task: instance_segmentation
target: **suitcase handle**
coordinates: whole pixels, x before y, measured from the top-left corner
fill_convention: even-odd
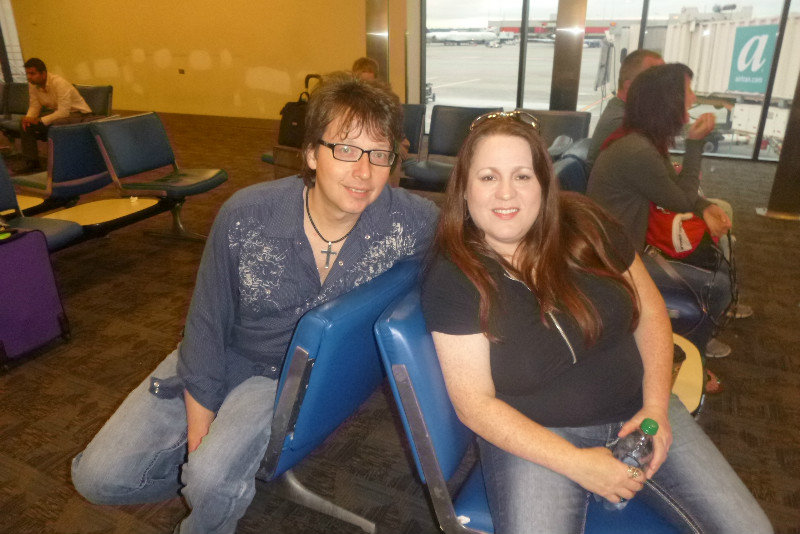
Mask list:
[[[308,89],[310,80],[315,79],[319,82],[321,82],[322,78],[319,74],[308,74],[307,76],[306,74],[304,85],[305,83],[305,88]]]

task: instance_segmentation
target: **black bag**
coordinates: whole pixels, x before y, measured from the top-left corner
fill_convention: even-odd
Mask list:
[[[285,104],[280,113],[281,117],[278,138],[278,144],[298,148],[302,145],[305,127],[304,122],[308,104],[309,93],[303,90],[298,101],[289,102]]]
[[[320,75],[310,74],[305,77],[305,89],[300,95],[297,101],[292,101],[285,104],[280,113],[281,117],[278,138],[278,144],[291,147],[300,148],[303,140],[305,128],[305,118],[310,96],[308,91],[310,79],[322,80]]]

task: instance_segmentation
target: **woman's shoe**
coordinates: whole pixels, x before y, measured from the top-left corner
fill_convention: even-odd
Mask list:
[[[725,388],[721,381],[716,374],[709,370],[706,370],[706,382],[704,388],[705,394],[714,394],[721,393]]]
[[[745,304],[738,304],[732,307],[726,312],[727,318],[740,319],[747,318],[753,316],[753,308]]]
[[[706,358],[722,358],[726,357],[731,354],[732,350],[730,346],[716,338],[711,338],[708,342],[705,348],[705,354]]]

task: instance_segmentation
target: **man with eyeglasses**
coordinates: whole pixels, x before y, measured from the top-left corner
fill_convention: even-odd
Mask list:
[[[402,108],[396,95],[384,84],[356,79],[352,74],[336,73],[326,76],[310,99],[303,147],[305,165],[302,175],[254,185],[239,191],[223,205],[215,221],[204,252],[181,343],[128,398],[73,463],[72,480],[78,491],[94,504],[129,504],[164,500],[182,493],[191,511],[174,532],[232,533],[255,494],[255,475],[267,447],[277,385],[291,335],[300,317],[307,311],[366,282],[389,269],[398,260],[424,254],[432,240],[438,212],[430,201],[387,185],[398,139],[402,139]]]

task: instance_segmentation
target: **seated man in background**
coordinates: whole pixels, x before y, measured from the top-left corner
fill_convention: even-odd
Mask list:
[[[354,62],[351,70],[355,76],[363,80],[371,81],[377,79],[379,71],[379,66],[376,60],[368,57],[360,57]]]
[[[610,100],[600,117],[594,130],[586,162],[588,169],[591,170],[604,142],[609,135],[622,126],[625,109],[625,103],[630,85],[638,74],[651,67],[664,64],[663,58],[656,52],[644,49],[638,49],[628,54],[622,62],[620,66],[618,84],[616,95]]]
[[[269,442],[276,390],[289,342],[298,320],[307,311],[346,292],[388,270],[396,261],[425,253],[432,239],[438,213],[433,203],[402,190],[386,186],[394,159],[393,146],[403,133],[400,100],[384,83],[360,81],[350,73],[327,74],[310,98],[303,148],[305,163],[301,178],[294,176],[246,187],[224,203],[215,221],[202,258],[181,344],[131,393],[82,453],[73,460],[72,479],[77,490],[92,503],[116,505],[160,501],[182,494],[191,511],[174,532],[187,533],[232,533],[255,495],[255,476]]]
[[[48,72],[43,61],[38,58],[30,58],[24,64],[27,80],[29,84],[29,107],[27,113],[21,120],[21,138],[22,152],[25,162],[24,173],[41,170],[38,155],[37,140],[47,141],[47,129],[52,125],[82,122],[92,117],[92,111],[75,87],[63,77]]]

